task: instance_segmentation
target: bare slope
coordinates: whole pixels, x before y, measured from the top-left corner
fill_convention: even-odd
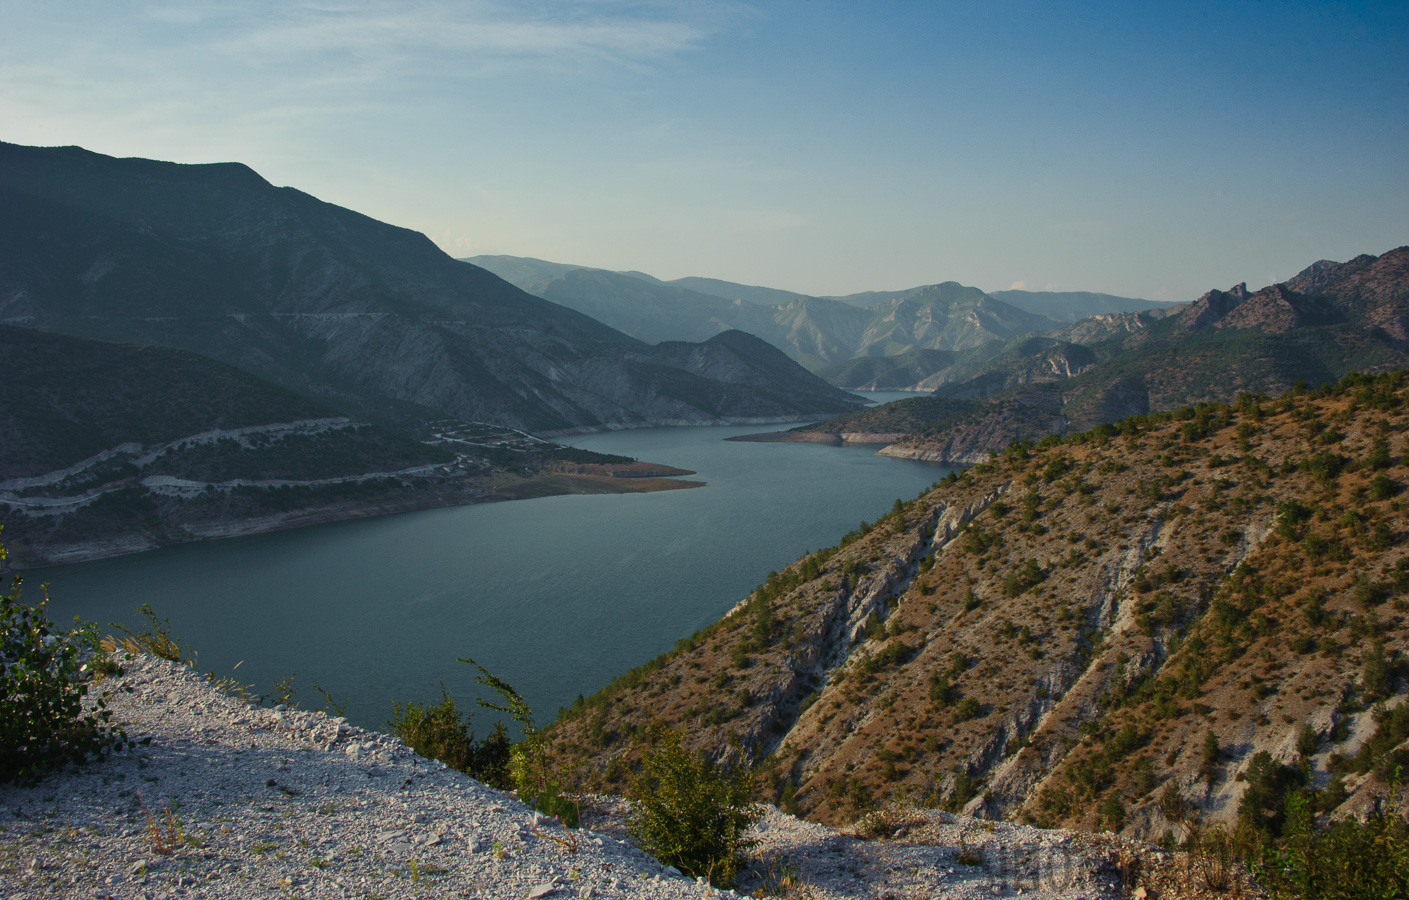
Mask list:
[[[950,481],[786,569],[720,621],[566,713],[554,730],[559,752],[600,783],[617,783],[629,769],[637,736],[653,718],[682,728],[693,743],[714,753],[741,752],[761,761],[778,796],[825,823],[846,822],[888,798],[904,795],[981,815],[1161,836],[1187,814],[1232,822],[1252,784],[1273,802],[1302,763],[1324,809],[1345,813],[1371,801],[1409,728],[1409,722],[1377,724],[1377,703],[1402,700],[1409,560],[1402,542],[1409,524],[1399,494],[1408,477],[1404,433],[1409,427],[1409,375],[1347,379],[1337,390],[1191,408],[1013,450]]]

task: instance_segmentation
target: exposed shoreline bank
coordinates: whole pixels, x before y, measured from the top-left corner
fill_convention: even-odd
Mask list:
[[[269,533],[337,522],[457,506],[574,494],[609,494],[646,493],[703,487],[706,482],[680,480],[672,475],[695,474],[689,471],[646,462],[646,474],[610,474],[606,469],[634,467],[580,466],[575,468],[601,468],[603,472],[543,472],[530,476],[501,475],[485,481],[417,491],[401,497],[370,501],[351,501],[230,520],[189,522],[176,525],[182,531],[160,537],[132,534],[82,541],[27,541],[22,531],[4,534],[9,555],[6,568],[12,571],[29,571],[140,553],[184,544]]]
[[[812,432],[784,431],[735,436],[724,439],[730,441],[766,443],[817,443],[837,445],[859,445],[864,444],[887,445],[903,437],[903,433],[833,432]]]

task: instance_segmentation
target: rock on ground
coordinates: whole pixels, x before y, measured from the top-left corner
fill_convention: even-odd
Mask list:
[[[260,708],[223,693],[189,667],[145,655],[124,660],[124,675],[103,682],[115,720],[138,745],[78,769],[69,768],[31,787],[0,786],[0,894],[11,900],[49,898],[242,898],[260,896],[323,898],[696,898],[730,896],[669,869],[630,844],[620,827],[624,801],[598,797],[585,829],[568,831],[511,797],[414,753],[397,740],[315,712]],[[1127,889],[1110,844],[1088,835],[1048,831],[914,810],[885,813],[866,827],[883,840],[867,839],[799,820],[770,807],[751,834],[758,841],[740,890],[810,898],[891,897],[1118,897]]]

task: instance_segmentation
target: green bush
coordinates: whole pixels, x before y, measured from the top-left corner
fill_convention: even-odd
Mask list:
[[[691,877],[706,877],[716,887],[731,887],[740,867],[742,854],[751,844],[742,834],[762,813],[750,800],[750,774],[745,766],[716,765],[699,753],[692,753],[683,747],[676,732],[655,733],[653,746],[645,754],[642,773],[632,782],[630,796],[634,805],[628,819],[628,829],[649,853]]]
[[[393,716],[388,725],[389,730],[420,755],[441,760],[449,766],[498,788],[515,790],[522,801],[559,820],[565,827],[576,828],[579,821],[579,804],[567,797],[549,765],[543,732],[535,726],[530,708],[514,688],[471,659],[458,660],[475,666],[481,672],[477,682],[497,692],[504,701],[501,705],[477,697],[478,705],[509,715],[521,728],[523,739],[516,744],[511,743],[503,725],[497,723],[492,735],[478,742],[469,728],[471,716],[461,714],[442,685],[442,701],[438,706],[393,703]]]
[[[424,758],[440,760],[453,769],[466,773],[484,783],[503,790],[511,789],[509,770],[510,742],[502,723],[496,725],[492,734],[481,741],[476,740],[470,728],[472,716],[460,714],[454,701],[442,687],[442,702],[437,706],[408,703],[405,707],[393,701],[393,716],[388,725],[389,731]]]
[[[1285,847],[1272,855],[1271,864],[1259,873],[1272,898],[1321,898],[1327,900],[1373,900],[1409,897],[1409,825],[1398,816],[1376,812],[1364,823],[1351,820],[1336,822],[1318,832],[1312,823],[1310,804],[1303,794],[1290,795],[1286,804]]]
[[[1004,580],[1004,596],[1015,597],[1038,585],[1045,579],[1045,575],[1036,561],[1029,558],[1020,568],[1007,574]]]
[[[89,690],[81,660],[82,643],[96,643],[92,629],[77,628],[67,633],[56,632],[45,611],[47,597],[37,605],[24,604],[20,594],[21,578],[13,577],[0,599],[0,782],[34,783],[47,771],[70,762],[81,763],[91,755],[100,759],[125,743],[125,732],[110,724],[111,711],[106,708],[105,694],[97,698],[94,709],[84,711],[84,700]],[[7,555],[0,545],[0,563]]]
[[[563,786],[549,764],[544,733],[535,725],[530,707],[513,687],[490,672],[471,658],[457,660],[475,666],[480,672],[477,682],[495,691],[504,700],[500,705],[481,698],[476,699],[479,705],[508,715],[518,723],[524,738],[509,750],[508,767],[509,777],[520,799],[548,815],[556,817],[566,828],[578,827],[580,815],[579,804],[565,795]]]

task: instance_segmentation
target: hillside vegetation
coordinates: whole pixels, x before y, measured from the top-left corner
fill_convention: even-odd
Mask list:
[[[1332,386],[1134,417],[1035,445],[1020,443],[934,488],[771,577],[726,617],[564,712],[550,733],[556,758],[592,786],[621,786],[637,762],[640,740],[654,721],[679,728],[690,745],[718,757],[739,753],[757,763],[768,797],[823,823],[847,823],[894,797],[990,817],[1182,841],[1208,821],[1235,828],[1247,847],[1272,846],[1286,826],[1287,808],[1335,816],[1362,814],[1385,797],[1398,766],[1409,761],[1409,706],[1403,705],[1409,577],[1404,500],[1409,372],[1349,377]]]

